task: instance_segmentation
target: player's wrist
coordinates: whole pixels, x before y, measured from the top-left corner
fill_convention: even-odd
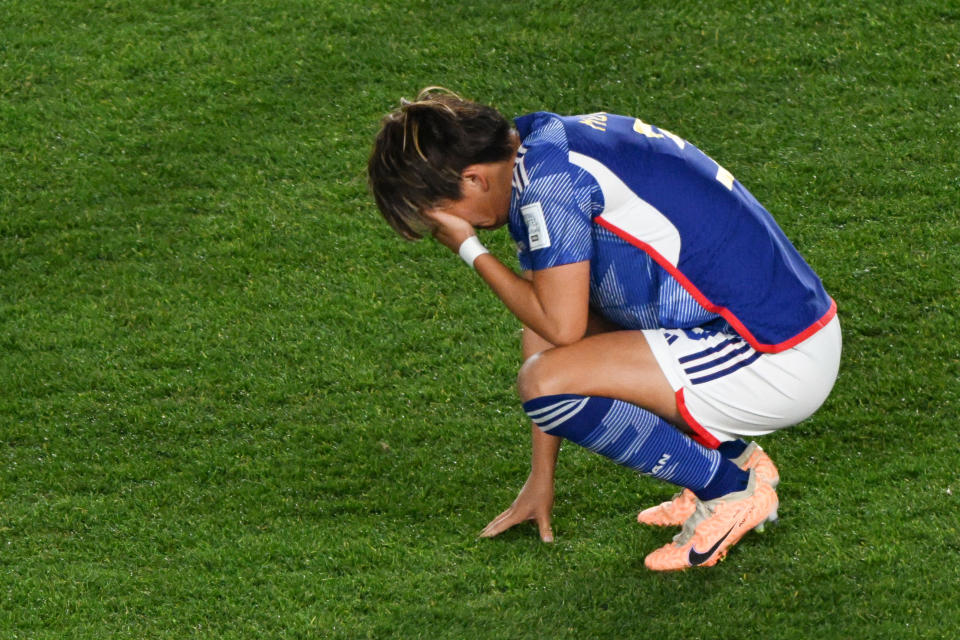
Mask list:
[[[552,487],[555,477],[556,459],[539,459],[532,456],[530,470],[528,477],[528,483],[532,484],[547,485]]]
[[[476,235],[471,235],[464,240],[459,246],[458,250],[458,254],[471,268],[475,268],[475,261],[481,255],[489,253],[489,250],[484,246]]]
[[[531,469],[528,478],[531,482],[543,484],[552,484],[555,477],[555,465],[548,462],[535,462],[531,463]]]

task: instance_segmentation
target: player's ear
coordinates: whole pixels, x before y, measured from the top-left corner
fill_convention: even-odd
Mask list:
[[[489,179],[482,165],[476,164],[469,165],[462,170],[461,175],[461,183],[463,192],[466,193],[468,188],[482,192],[488,191],[490,187]]]

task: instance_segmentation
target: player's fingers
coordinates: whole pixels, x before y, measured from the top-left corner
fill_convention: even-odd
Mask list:
[[[486,526],[479,536],[484,537],[492,537],[497,535],[503,531],[509,528],[514,524],[511,520],[511,510],[507,510],[499,515]]]
[[[543,515],[536,518],[538,526],[541,540],[546,543],[552,543],[554,539],[549,515]]]
[[[479,537],[493,537],[510,528],[521,521],[523,519],[518,517],[513,509],[508,509],[499,515],[484,528]]]

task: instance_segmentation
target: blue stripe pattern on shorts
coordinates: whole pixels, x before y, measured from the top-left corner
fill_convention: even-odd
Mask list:
[[[755,351],[749,358],[739,361],[727,368],[705,376],[690,379],[691,384],[702,384],[729,375],[742,368],[749,365],[761,357],[762,353]]]
[[[703,384],[729,375],[755,362],[763,353],[756,351],[739,336],[733,336],[715,345],[694,353],[680,357],[678,361],[681,365],[685,365],[684,370],[687,375],[691,384]],[[701,373],[706,374],[696,377],[688,377]]]

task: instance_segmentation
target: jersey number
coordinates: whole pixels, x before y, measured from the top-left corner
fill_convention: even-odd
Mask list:
[[[658,127],[659,133],[653,130],[652,126],[637,118],[634,123],[633,130],[641,135],[650,138],[668,138],[674,142],[682,151],[685,148],[686,142],[678,136],[664,129]],[[734,176],[727,170],[714,161],[717,167],[717,171],[715,178],[729,190],[733,190],[734,180]]]

